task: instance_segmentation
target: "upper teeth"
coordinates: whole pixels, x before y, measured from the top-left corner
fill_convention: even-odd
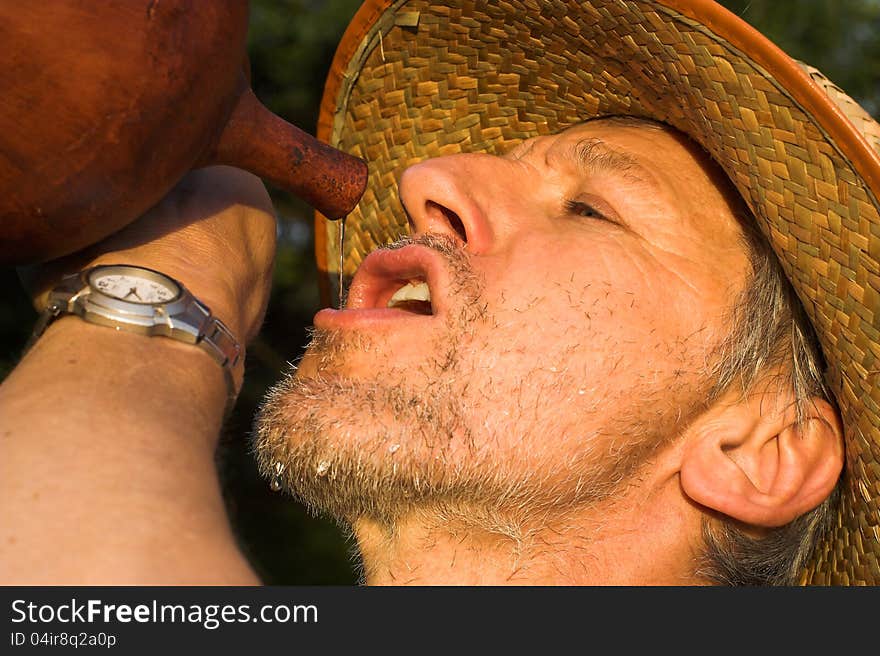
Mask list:
[[[389,308],[394,307],[399,304],[409,301],[422,301],[431,302],[430,291],[426,282],[421,282],[409,282],[398,290],[394,294],[389,300],[387,304]]]

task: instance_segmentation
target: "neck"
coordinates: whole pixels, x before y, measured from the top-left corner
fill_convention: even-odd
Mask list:
[[[461,508],[451,513],[448,506],[441,510],[424,508],[409,512],[391,526],[362,518],[353,524],[362,560],[365,584],[372,585],[690,585],[698,582],[693,574],[696,541],[687,537],[699,534],[699,512],[684,512],[671,502],[676,496],[672,485],[648,498],[632,499],[544,518],[527,524],[482,508]]]

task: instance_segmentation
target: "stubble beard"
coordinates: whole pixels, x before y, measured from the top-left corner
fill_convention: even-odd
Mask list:
[[[307,350],[317,364],[317,374],[298,378],[295,366],[268,392],[255,421],[254,444],[259,469],[267,479],[274,479],[315,513],[330,515],[345,527],[368,518],[390,529],[405,516],[416,514],[439,523],[454,522],[516,537],[611,498],[633,479],[688,418],[676,413],[674,417],[651,412],[603,417],[603,427],[586,435],[576,429],[584,416],[594,417],[621,400],[597,385],[586,400],[577,394],[584,381],[563,373],[549,377],[529,369],[511,377],[501,389],[476,389],[470,383],[478,353],[491,352],[485,329],[495,324],[482,297],[482,286],[463,252],[448,241],[431,235],[399,242],[392,247],[418,242],[443,254],[457,284],[452,296],[460,300],[458,311],[450,315],[445,336],[428,352],[440,354],[417,369],[402,370],[386,362],[371,379],[350,379],[335,372],[348,353],[376,348],[369,336],[316,331]],[[617,394],[649,407],[660,393],[635,386]],[[531,444],[550,441],[556,454],[527,459]],[[571,347],[563,345],[553,353],[557,357]],[[500,398],[507,401],[506,409],[499,412]],[[498,451],[500,441],[509,447]]]

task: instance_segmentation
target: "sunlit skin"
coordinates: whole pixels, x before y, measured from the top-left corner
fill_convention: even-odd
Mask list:
[[[735,210],[716,184],[717,171],[696,147],[670,131],[589,122],[555,135],[530,139],[502,157],[467,154],[428,160],[405,171],[399,189],[416,235],[443,235],[463,247],[475,278],[476,296],[460,293],[445,258],[420,244],[368,256],[352,283],[346,310],[324,310],[315,317],[315,328],[337,332],[342,356],[306,354],[296,375],[301,381],[412,390],[413,399],[443,395],[462,413],[446,435],[432,434],[428,426],[400,427],[401,417],[365,404],[356,392],[340,392],[320,405],[320,414],[333,426],[323,438],[329,462],[341,452],[387,467],[405,463],[438,464],[465,479],[480,468],[495,468],[503,478],[540,480],[548,492],[543,519],[531,525],[518,516],[519,528],[547,542],[547,526],[556,527],[552,498],[577,500],[584,462],[596,465],[591,476],[613,478],[618,471],[601,468],[611,454],[629,450],[642,459],[650,455],[654,466],[602,504],[559,505],[570,543],[605,541],[617,554],[627,551],[607,529],[598,538],[596,517],[608,518],[613,504],[630,539],[648,521],[653,528],[650,548],[669,554],[644,567],[641,579],[659,581],[662,573],[682,582],[698,529],[697,516],[676,486],[676,436],[699,411],[708,390],[707,368],[724,333],[727,314],[750,269]],[[509,545],[487,558],[499,537],[471,531],[467,541],[431,530],[431,500],[398,517],[393,528],[370,517],[353,518],[369,582],[415,582],[457,564],[461,582],[517,581],[516,568],[561,581],[597,573],[554,539],[555,565],[512,563]],[[428,278],[435,315],[426,316],[383,308],[393,292],[413,277]],[[290,401],[284,418],[295,425],[301,404]],[[665,447],[658,452],[638,452],[637,440]],[[313,461],[298,468],[295,475],[314,476]],[[613,575],[623,580],[634,571],[619,566]],[[639,498],[624,509],[619,501],[634,494]],[[506,513],[503,504],[482,511]]]

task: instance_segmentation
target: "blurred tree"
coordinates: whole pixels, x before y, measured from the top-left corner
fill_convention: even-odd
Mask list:
[[[819,69],[874,116],[880,116],[880,15],[880,0],[720,0],[720,4],[750,23],[791,56]]]

